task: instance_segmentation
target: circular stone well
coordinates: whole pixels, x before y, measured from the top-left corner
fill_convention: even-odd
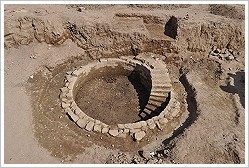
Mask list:
[[[175,93],[173,93],[169,76],[166,66],[162,61],[149,54],[142,54],[135,57],[107,58],[100,59],[99,61],[95,61],[81,67],[71,72],[67,72],[65,87],[61,88],[61,92],[60,96],[62,108],[79,127],[88,131],[93,131],[112,135],[110,136],[125,137],[129,134],[136,140],[139,141],[145,136],[148,129],[163,129],[167,122],[171,119],[177,116],[180,109],[180,103],[175,98]],[[97,116],[80,107],[78,95],[85,83],[86,83],[93,79],[101,78],[104,76],[109,76],[105,80],[111,83],[117,79],[112,77],[123,76],[128,77],[138,94],[139,103],[140,109],[131,109],[133,114],[137,114],[141,120],[125,123],[122,122],[118,123],[112,123],[107,120],[103,120]],[[145,93],[139,92],[139,88],[142,88]],[[141,85],[136,85],[138,83]],[[102,115],[107,115],[103,113]]]

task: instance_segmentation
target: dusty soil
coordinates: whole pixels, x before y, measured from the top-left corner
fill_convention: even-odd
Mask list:
[[[241,164],[245,162],[245,74],[244,5],[239,5],[5,5],[4,10],[4,91],[5,95],[4,114],[4,163],[145,163],[149,164],[202,163],[230,163]],[[187,111],[186,119],[178,129],[171,133],[175,129],[177,121],[172,119],[168,128],[161,131],[151,130],[141,142],[135,142],[131,137],[117,138],[93,132],[88,132],[77,127],[63,111],[60,105],[59,93],[64,84],[64,79],[66,72],[103,57],[135,56],[143,51],[161,55],[160,59],[167,64],[173,87],[178,96],[182,111]],[[88,115],[110,123],[120,123],[133,122],[140,120],[138,113],[148,95],[146,89],[125,76],[103,76],[94,78],[85,83],[77,94],[76,99],[81,109],[85,111]],[[133,114],[135,108],[138,112]]]
[[[129,82],[128,77],[124,76],[120,76],[116,77],[112,77],[98,78],[85,83],[78,92],[75,99],[77,104],[82,110],[86,112],[87,115],[97,119],[109,125],[114,125],[120,123],[127,123],[139,121],[140,119],[138,115],[139,111],[139,102],[138,97],[136,91],[131,83]],[[132,109],[138,109],[135,111]]]

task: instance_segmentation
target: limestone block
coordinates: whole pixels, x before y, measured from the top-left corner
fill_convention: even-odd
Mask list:
[[[95,120],[95,124],[100,124],[101,122],[99,120]]]
[[[135,133],[134,134],[134,138],[136,141],[140,141],[146,134],[144,131],[140,131]]]
[[[103,126],[101,127],[108,127],[108,125],[102,122],[99,124]]]
[[[69,111],[67,112],[70,117],[71,117],[74,122],[77,122],[79,119],[80,118],[71,111]]]
[[[75,114],[80,116],[80,115],[82,112],[82,110],[78,107],[77,106],[74,110],[74,112]]]
[[[80,111],[82,112],[79,114],[78,113],[79,118],[86,118],[87,116],[84,112]]]
[[[86,128],[84,127],[86,126],[88,122],[84,117],[83,119],[79,119],[77,122],[77,125],[82,128]]]
[[[73,89],[75,83],[74,82],[70,82],[68,86],[66,87],[70,90],[74,90]]]
[[[73,71],[69,71],[65,73],[68,75],[71,75]]]
[[[119,137],[124,138],[128,135],[125,133],[120,133],[116,136]]]
[[[124,129],[123,133],[129,133],[130,130],[128,129]]]
[[[118,128],[122,129],[125,128],[124,124],[118,124]]]
[[[69,87],[68,86],[70,82],[66,82],[65,87]]]
[[[72,90],[69,90],[67,94],[66,95],[67,98],[69,99],[73,99],[73,94]]]
[[[149,129],[147,125],[146,126],[142,126],[141,130],[144,131],[148,130]]]
[[[80,75],[82,72],[78,70],[76,70],[71,74],[76,77]]]
[[[104,134],[104,133],[108,133],[109,129],[108,127],[103,127],[101,132]]]
[[[147,125],[146,121],[140,121],[141,125],[141,127],[147,127]]]
[[[160,118],[159,120],[159,124],[164,125],[168,123],[168,119],[166,118]]]
[[[76,110],[78,107],[76,103],[74,102],[76,101],[73,101],[70,106],[72,109]]]
[[[62,102],[61,105],[62,108],[64,109],[69,107],[71,105],[68,103]]]
[[[155,123],[153,119],[150,119],[146,121],[149,128],[150,129],[154,129],[156,127]]]
[[[66,87],[64,87],[60,89],[62,93],[63,92],[67,92],[68,90],[68,88]]]
[[[97,132],[101,132],[101,125],[95,123],[93,130]]]
[[[160,121],[155,121],[155,123],[158,129],[162,130],[162,128],[159,122]]]
[[[67,92],[61,92],[59,98],[60,96],[60,99],[66,98],[66,96]]]
[[[119,133],[117,129],[110,129],[109,132],[110,135],[115,137],[115,135],[116,137]]]
[[[124,124],[125,128],[127,128],[131,129],[132,128],[132,124],[130,123],[126,123],[128,124]]]
[[[135,132],[140,132],[142,130],[139,128],[135,129],[130,129],[130,134],[137,133]]]
[[[141,128],[142,127],[141,122],[137,122],[132,124],[132,128],[130,129],[134,129]]]
[[[94,126],[94,122],[92,121],[91,121],[88,123],[87,124],[85,127],[86,130],[88,131],[92,131]]]
[[[173,108],[171,112],[173,113],[171,113],[172,117],[175,117],[179,114],[180,110],[179,108],[174,108],[174,110]]]

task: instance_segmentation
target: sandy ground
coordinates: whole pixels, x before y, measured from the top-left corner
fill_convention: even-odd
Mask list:
[[[241,164],[245,162],[245,78],[244,5],[239,5],[6,5],[4,9],[5,44],[4,59],[4,110],[4,164],[21,163],[142,163],[152,164],[199,163],[230,163]],[[169,131],[174,129],[174,122],[170,123],[172,127],[164,131],[152,131],[142,142],[135,142],[130,138],[116,138],[85,131],[77,127],[65,114],[61,108],[59,99],[60,89],[64,84],[64,76],[67,71],[103,57],[115,57],[135,55],[145,52],[149,52],[161,55],[161,59],[167,64],[172,82],[173,87],[177,92],[182,104],[188,115],[180,128],[170,135]],[[120,113],[138,106],[136,94],[128,80],[121,77],[111,82],[94,79],[87,86],[82,88],[85,92],[79,96],[79,100],[87,102],[94,99],[89,106],[83,104],[82,108],[93,108],[89,111],[100,111],[94,115],[101,118],[100,112],[106,111],[108,115],[113,115],[109,108],[125,107]],[[137,120],[137,116],[125,115],[120,115],[115,122]],[[105,91],[100,95],[101,85],[105,90],[112,89],[118,91],[106,96]],[[95,86],[99,88],[91,96],[86,97]],[[114,101],[118,100],[113,105],[103,106],[110,100]],[[102,103],[94,106],[98,101],[107,98]],[[154,155],[148,156],[148,152]]]

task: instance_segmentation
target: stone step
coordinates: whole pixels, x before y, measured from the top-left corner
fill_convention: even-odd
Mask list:
[[[166,94],[164,93],[155,92],[151,92],[150,96],[159,97],[164,97],[166,99],[167,95],[168,96],[167,92]]]
[[[159,97],[153,96],[151,95],[149,99],[149,101],[152,100],[153,101],[157,101],[161,103],[165,102],[166,101],[166,97]]]
[[[150,99],[149,99],[147,103],[148,104],[152,104],[158,106],[158,107],[162,105],[163,102]]]
[[[171,88],[166,88],[168,89],[164,88],[152,88],[151,91],[151,93],[162,93],[166,94],[170,92],[171,90]]]
[[[157,109],[159,107],[161,107],[153,104],[147,104],[145,108],[149,109],[153,111]]]
[[[164,89],[171,88],[171,85],[167,84],[159,84],[152,81],[152,88],[155,89],[153,88],[157,89],[161,89],[159,88]]]
[[[143,110],[143,114],[144,113],[148,115],[150,115],[153,111],[150,110],[146,108]]]

